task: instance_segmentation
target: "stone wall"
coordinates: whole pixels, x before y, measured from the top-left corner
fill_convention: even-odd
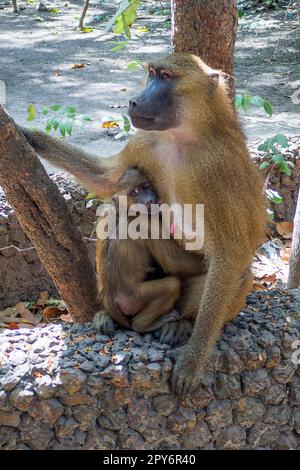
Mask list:
[[[19,252],[14,248],[11,248],[0,251],[0,309],[14,305],[20,301],[28,301],[35,300],[41,291],[47,290],[51,295],[56,295],[57,291],[40,260],[35,250]],[[90,237],[93,230],[95,219],[95,210],[91,208],[86,209],[86,193],[76,184],[70,181],[61,174],[57,174],[51,177],[58,185],[77,224],[80,228],[83,236]],[[0,249],[12,245],[14,245],[21,249],[33,246],[20,227],[14,212],[6,201],[4,194],[0,187]],[[95,243],[86,241],[93,263],[95,259]]]
[[[199,449],[300,449],[300,369],[292,360],[295,339],[299,339],[300,325],[300,291],[295,291],[296,298],[289,292],[274,290],[249,295],[247,308],[225,330],[214,352],[210,367],[203,377],[201,385],[192,396],[176,397],[170,389],[168,380],[173,366],[167,355],[169,347],[160,343],[150,334],[142,335],[129,331],[117,330],[112,338],[95,332],[92,325],[58,324],[40,328],[21,330],[2,330],[0,338],[0,449]]]

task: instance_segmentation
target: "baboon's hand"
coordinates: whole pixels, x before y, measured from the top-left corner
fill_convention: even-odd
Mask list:
[[[97,331],[106,335],[112,336],[115,330],[115,327],[114,322],[110,316],[104,311],[98,311],[95,315],[93,320],[93,324],[95,328]]]
[[[161,343],[165,343],[170,345],[174,345],[179,343],[181,344],[185,344],[192,333],[193,327],[192,323],[188,320],[182,319],[175,322],[173,321],[165,324],[157,334],[157,336]]]
[[[199,358],[199,354],[192,350],[192,352],[187,346],[178,358],[175,365],[172,373],[171,382],[172,389],[179,395],[184,395],[192,392],[198,387],[200,383],[204,365]]]

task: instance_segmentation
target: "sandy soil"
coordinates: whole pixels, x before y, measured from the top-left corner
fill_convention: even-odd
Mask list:
[[[165,27],[166,16],[149,16],[149,9],[159,2],[147,1],[133,30],[132,39],[126,48],[119,52],[110,52],[114,41],[121,39],[110,33],[106,33],[103,28],[114,11],[113,2],[92,1],[86,20],[86,25],[95,28],[91,33],[82,33],[76,28],[81,10],[82,1],[54,2],[50,6],[60,8],[59,14],[37,11],[38,3],[28,3],[20,0],[19,4],[27,8],[19,14],[12,14],[11,4],[5,5],[5,0],[0,0],[0,79],[6,83],[6,108],[19,123],[27,124],[26,119],[28,103],[33,102],[38,113],[34,124],[43,129],[46,121],[41,111],[44,105],[58,104],[75,106],[80,113],[88,113],[94,121],[81,129],[76,128],[70,140],[103,156],[119,150],[125,144],[125,138],[118,141],[101,127],[101,119],[107,116],[119,116],[127,108],[114,108],[119,105],[126,106],[129,98],[137,89],[137,83],[143,76],[142,71],[127,72],[127,64],[135,59],[146,60],[154,54],[171,51],[170,30]],[[256,13],[249,11],[240,22],[236,52],[236,80],[237,92],[263,96],[274,104],[274,114],[271,119],[262,111],[254,109],[247,115],[240,113],[249,139],[261,139],[279,132],[289,135],[299,134],[300,105],[292,102],[291,96],[300,86],[300,62],[299,58],[300,28],[299,16],[295,7],[285,18],[285,11]],[[72,69],[72,65],[80,63],[89,64],[83,69]],[[145,33],[139,32],[138,27],[147,25],[151,31]],[[99,23],[96,15],[104,17]]]

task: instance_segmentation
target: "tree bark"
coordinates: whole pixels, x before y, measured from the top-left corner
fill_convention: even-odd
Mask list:
[[[294,226],[292,244],[291,253],[288,282],[288,288],[298,288],[300,285],[300,188],[299,186],[298,198],[295,216],[294,221]]]
[[[0,104],[0,184],[3,188],[9,201],[15,212],[22,228],[35,247],[39,256],[57,287],[71,314],[75,321],[82,322],[90,321],[98,308],[97,301],[97,283],[95,270],[88,256],[87,248],[82,240],[81,235],[69,211],[63,198],[55,184],[51,181],[36,154],[23,135],[17,128],[12,119],[5,113],[4,109]]]
[[[172,37],[173,47],[175,52],[188,52],[196,55],[213,68],[219,69],[232,76],[234,67],[234,50],[237,28],[238,17],[236,0],[172,0],[171,4],[172,14]],[[233,81],[229,81],[229,85],[233,88]]]

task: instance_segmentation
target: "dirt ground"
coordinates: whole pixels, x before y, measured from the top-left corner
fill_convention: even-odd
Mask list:
[[[42,113],[43,106],[54,104],[75,106],[78,113],[88,113],[94,120],[81,128],[75,128],[70,141],[101,155],[107,155],[118,151],[124,144],[126,139],[117,140],[106,130],[101,128],[101,120],[107,116],[119,117],[126,109],[129,97],[137,91],[137,80],[141,86],[143,71],[127,71],[127,64],[134,60],[146,60],[154,54],[163,54],[171,51],[171,30],[165,26],[169,16],[148,14],[155,5],[158,11],[160,2],[146,1],[132,32],[132,38],[127,46],[120,52],[111,52],[114,42],[123,38],[104,31],[104,27],[115,11],[113,2],[92,1],[84,26],[93,27],[93,32],[83,33],[76,29],[83,2],[78,0],[54,2],[46,4],[59,9],[59,13],[39,12],[37,0],[19,1],[19,5],[27,8],[18,14],[12,13],[11,2],[0,0],[0,79],[6,84],[6,108],[18,123],[29,125],[26,120],[28,103],[33,102],[37,113],[35,121],[30,126],[45,127],[45,117]],[[238,92],[261,96],[270,100],[274,106],[274,115],[270,118],[263,112],[255,108],[246,115],[240,112],[248,139],[260,140],[278,132],[291,136],[299,134],[300,96],[300,59],[299,55],[300,33],[299,12],[295,1],[294,8],[286,15],[285,10],[261,12],[248,11],[240,21],[236,51],[236,86]],[[88,64],[83,69],[72,69],[73,64]],[[137,29],[146,25],[150,30],[144,33]],[[169,2],[163,2],[167,8]],[[290,98],[294,93],[295,99]]]

